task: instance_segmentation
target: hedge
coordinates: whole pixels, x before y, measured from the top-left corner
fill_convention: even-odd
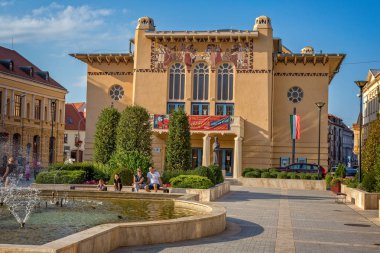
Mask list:
[[[115,174],[119,174],[123,186],[131,186],[133,182],[133,177],[134,175],[130,170],[126,169],[118,169],[116,170],[115,170],[110,179],[108,183],[108,184],[113,185],[114,183],[114,178]],[[145,181],[147,180],[146,177],[146,175],[143,175],[145,179]]]
[[[213,187],[214,185],[211,181],[211,180],[206,177],[195,175],[181,175],[170,179],[170,183],[173,187],[180,188],[184,188],[203,189],[207,189]]]
[[[268,178],[289,179],[295,179],[314,180],[318,180],[320,179],[318,174],[316,173],[298,173],[294,172],[278,171],[278,170],[274,168],[268,169],[245,168],[242,173],[244,177],[251,178]]]
[[[224,179],[223,174],[221,168],[217,165],[211,165],[208,167],[211,171],[211,172],[213,175],[215,179],[215,184],[219,184],[224,182]]]
[[[105,179],[105,180],[109,179],[110,175],[109,174],[109,169],[107,166],[100,163],[84,162],[80,163],[66,163],[68,164],[60,163],[56,163],[49,166],[49,171],[61,170],[62,171],[69,171],[80,170],[85,172],[85,180],[94,180]]]
[[[86,180],[85,176],[86,172],[82,170],[51,170],[47,171],[43,171],[38,174],[36,179],[36,183],[43,184],[78,184],[82,183]]]

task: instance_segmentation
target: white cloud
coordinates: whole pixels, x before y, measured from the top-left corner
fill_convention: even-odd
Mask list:
[[[87,87],[87,75],[83,75],[79,78],[78,82],[74,83],[73,86],[76,87],[81,87],[79,88]]]
[[[59,41],[61,42],[74,39],[79,40],[84,38],[88,38],[90,33],[96,32],[96,28],[98,28],[104,24],[104,18],[110,15],[112,11],[108,9],[94,9],[85,5],[76,7],[72,6],[65,6],[55,3],[53,3],[46,7],[42,7],[32,10],[30,14],[19,17],[15,16],[0,15],[0,41],[9,41],[12,36],[15,43],[20,43],[28,41],[36,42],[37,41]]]
[[[14,1],[0,1],[0,7],[5,7],[10,6],[14,4]]]

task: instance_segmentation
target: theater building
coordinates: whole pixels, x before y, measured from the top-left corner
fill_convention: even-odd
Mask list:
[[[295,160],[317,163],[318,148],[318,110],[315,103],[321,101],[327,104],[322,108],[321,127],[321,164],[327,167],[328,151],[327,135],[328,119],[328,89],[344,58],[344,54],[315,53],[312,47],[304,47],[300,53],[293,53],[283,46],[281,39],[273,37],[271,19],[265,16],[257,17],[252,30],[172,31],[158,31],[152,18],[143,17],[138,20],[135,36],[131,41],[133,48],[130,53],[102,54],[71,54],[87,64],[87,115],[85,160],[92,160],[96,120],[102,109],[112,105],[120,111],[128,105],[139,105],[145,107],[152,115],[152,126],[154,133],[152,152],[154,164],[160,170],[164,169],[168,114],[178,108],[183,108],[189,116],[191,127],[191,137],[193,166],[208,165],[213,161],[212,146],[216,135],[219,140],[221,149],[219,159],[219,163],[229,176],[240,177],[242,168],[249,167],[267,168],[291,162],[292,152],[289,117],[295,109],[300,118],[301,128],[301,137],[296,141]]]
[[[42,166],[46,166],[51,162],[63,161],[64,110],[65,108],[65,97],[68,91],[50,76],[48,71],[44,71],[40,69],[17,52],[8,48],[0,47],[0,110],[1,114],[0,131],[0,168],[3,167],[3,160],[10,156],[14,156],[20,164],[22,160],[32,163],[42,162]]]

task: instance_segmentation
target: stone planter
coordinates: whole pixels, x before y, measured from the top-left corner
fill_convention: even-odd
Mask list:
[[[214,187],[207,189],[194,189],[172,188],[170,192],[173,193],[179,193],[194,194],[199,196],[198,201],[204,202],[208,202],[213,201],[221,197],[230,191],[230,182],[224,182],[222,183],[214,186]]]
[[[342,182],[338,181],[334,184],[332,184],[330,188],[332,192],[337,193],[341,192],[341,183]]]
[[[273,188],[291,189],[310,190],[315,190],[326,191],[326,184],[325,180],[313,180],[291,179],[287,179],[265,178],[246,178],[242,177],[238,179],[241,185],[250,187]]]
[[[343,184],[341,186],[341,192],[347,194],[346,199],[346,201],[350,202],[363,210],[375,210],[379,209],[379,207],[380,193],[372,193],[366,192],[362,190],[354,188],[350,188]]]

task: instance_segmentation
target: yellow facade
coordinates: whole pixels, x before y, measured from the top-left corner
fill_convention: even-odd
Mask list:
[[[49,154],[50,150],[49,146],[50,136],[54,137],[55,141],[52,149],[53,155],[53,161],[63,161],[63,144],[65,95],[68,92],[61,86],[48,85],[51,79],[47,76],[44,82],[35,80],[39,70],[34,66],[34,73],[29,77],[24,77],[18,72],[20,67],[19,58],[13,59],[6,59],[11,60],[14,65],[12,69],[0,71],[1,120],[0,125],[0,138],[1,154],[8,156],[16,156],[16,158],[23,158],[31,163],[41,162],[41,166],[47,166],[49,161]],[[56,120],[52,123],[52,112],[51,108],[52,101],[55,101]],[[6,50],[11,51],[11,50],[0,48]]]
[[[314,54],[312,47],[305,47],[300,54],[292,53],[282,45],[280,39],[273,38],[271,21],[268,17],[262,16],[257,18],[252,31],[232,30],[202,31],[156,31],[153,20],[148,17],[140,18],[135,33],[133,54],[74,54],[73,56],[87,63],[88,68],[86,145],[85,150],[85,160],[92,160],[95,126],[97,118],[102,109],[112,104],[121,111],[126,105],[133,104],[143,106],[152,114],[166,115],[172,106],[183,106],[188,115],[194,115],[198,107],[207,115],[230,115],[230,125],[228,130],[204,129],[192,130],[193,163],[207,165],[213,162],[212,147],[215,135],[220,139],[222,166],[235,177],[240,177],[242,168],[249,167],[267,168],[280,165],[280,158],[292,157],[292,141],[290,137],[289,115],[296,109],[301,118],[301,139],[296,141],[296,158],[306,158],[308,163],[316,163],[318,150],[318,112],[315,102],[326,102],[322,110],[321,131],[321,165],[326,166],[328,156],[327,129],[328,87],[344,58],[343,54]],[[154,129],[154,136],[152,153],[155,167],[164,170],[165,148],[167,129]],[[302,88],[302,98],[293,103],[288,97],[289,90],[294,87]],[[110,93],[115,84],[124,88],[124,95],[118,100],[112,99]],[[199,67],[205,68],[200,80]],[[200,93],[201,86],[205,94]]]

